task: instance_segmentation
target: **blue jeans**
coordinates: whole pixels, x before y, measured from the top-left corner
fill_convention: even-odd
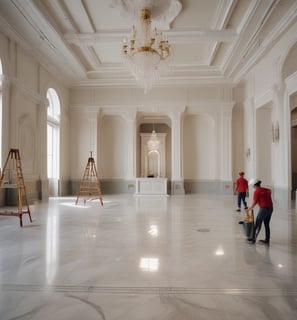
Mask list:
[[[238,192],[238,198],[237,196],[238,203],[238,207],[240,210],[241,206],[241,201],[243,202],[244,206],[244,208],[247,208],[247,203],[245,199],[246,197],[246,192]]]
[[[273,210],[273,207],[261,207],[259,210],[256,220],[254,230],[253,238],[256,240],[257,237],[260,232],[262,225],[263,221],[264,222],[265,230],[265,239],[266,241],[270,241],[270,221]]]

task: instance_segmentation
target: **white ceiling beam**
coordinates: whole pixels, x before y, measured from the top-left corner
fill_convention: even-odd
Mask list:
[[[81,52],[84,56],[85,58],[93,69],[94,69],[98,68],[101,64],[101,62],[99,58],[95,53],[93,49],[90,47],[89,47],[84,46],[80,47]]]
[[[179,30],[164,32],[168,39],[172,43],[178,44],[182,43],[213,42],[232,42],[237,40],[238,36],[237,32],[231,29],[225,30],[201,30],[189,29],[187,30]],[[80,46],[89,46],[98,44],[113,43],[122,43],[124,38],[129,35],[129,31],[122,31],[117,31],[104,32],[88,33],[68,33],[64,35],[64,38],[68,43],[73,44]]]

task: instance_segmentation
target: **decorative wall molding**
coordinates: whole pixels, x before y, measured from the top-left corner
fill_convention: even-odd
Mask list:
[[[267,53],[268,51],[278,38],[294,20],[296,18],[297,8],[297,2],[294,2],[291,9],[289,14],[282,18],[275,26],[275,27],[263,41],[258,42],[256,36],[254,40],[253,50],[253,54],[246,62],[240,61],[241,65],[233,77],[235,83],[238,83],[253,66],[263,57],[264,53]],[[232,69],[235,70],[235,67]]]
[[[255,98],[254,101],[254,105],[256,109],[261,107],[273,101],[273,98],[274,94],[272,89],[270,88],[260,96]]]
[[[16,88],[18,90],[33,102],[44,106],[48,106],[48,99],[36,92],[30,88],[26,87],[21,81],[14,77],[7,77],[8,80],[9,78],[10,83],[14,85]]]
[[[186,113],[193,114],[202,112],[206,113],[219,112],[224,111],[231,112],[234,106],[235,106],[235,102],[233,101],[229,102],[225,102],[221,100],[216,100],[218,101],[201,101],[195,102],[195,105],[191,106],[187,106]]]
[[[292,74],[287,78],[285,79],[286,89],[287,89],[287,93],[290,95],[296,92],[297,90],[297,70],[296,72]]]

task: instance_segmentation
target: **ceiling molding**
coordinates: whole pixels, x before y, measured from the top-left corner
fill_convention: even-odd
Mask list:
[[[236,31],[231,29],[225,30],[207,30],[197,29],[191,28],[193,29],[180,29],[170,30],[165,33],[167,37],[170,41],[178,44],[200,42],[233,42],[238,39],[238,35]],[[111,43],[115,43],[122,44],[123,40],[130,32],[130,30],[113,30],[111,31],[105,31],[93,33],[68,33],[63,36],[64,40],[70,44],[74,44],[80,46],[87,46],[99,44]]]
[[[260,59],[269,49],[274,43],[277,39],[290,25],[296,18],[297,14],[297,0],[293,5],[288,15],[282,18],[279,22],[275,27],[264,40],[260,42],[255,40],[254,44],[254,48],[253,55],[244,63],[236,71],[234,67],[234,71],[229,75],[233,77],[235,83],[239,82],[244,76]]]
[[[134,4],[140,0],[114,0],[113,5],[102,1],[28,0],[11,0],[9,1],[0,1],[0,28],[3,33],[27,52],[51,74],[68,87],[72,86],[117,87],[136,86],[135,80],[123,64],[121,53],[123,39],[130,34],[131,20],[122,17],[114,7],[125,3]],[[272,46],[296,19],[297,13],[297,1],[269,0],[251,0],[247,1],[235,0],[208,1],[202,0],[187,0],[182,9],[171,21],[170,29],[164,32],[172,48],[172,58],[169,62],[170,72],[161,78],[156,86],[217,86],[233,86],[246,76],[247,72],[269,51]],[[175,0],[165,0],[156,4],[168,8],[168,4],[180,2]]]

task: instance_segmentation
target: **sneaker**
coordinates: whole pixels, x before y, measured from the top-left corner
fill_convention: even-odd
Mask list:
[[[259,240],[259,243],[265,244],[269,244],[269,240]]]
[[[246,240],[250,243],[254,244],[255,243],[255,239],[253,238],[249,238]]]
[[[238,209],[235,211],[239,212],[242,210]]]
[[[239,221],[238,224],[244,224],[244,221]]]

